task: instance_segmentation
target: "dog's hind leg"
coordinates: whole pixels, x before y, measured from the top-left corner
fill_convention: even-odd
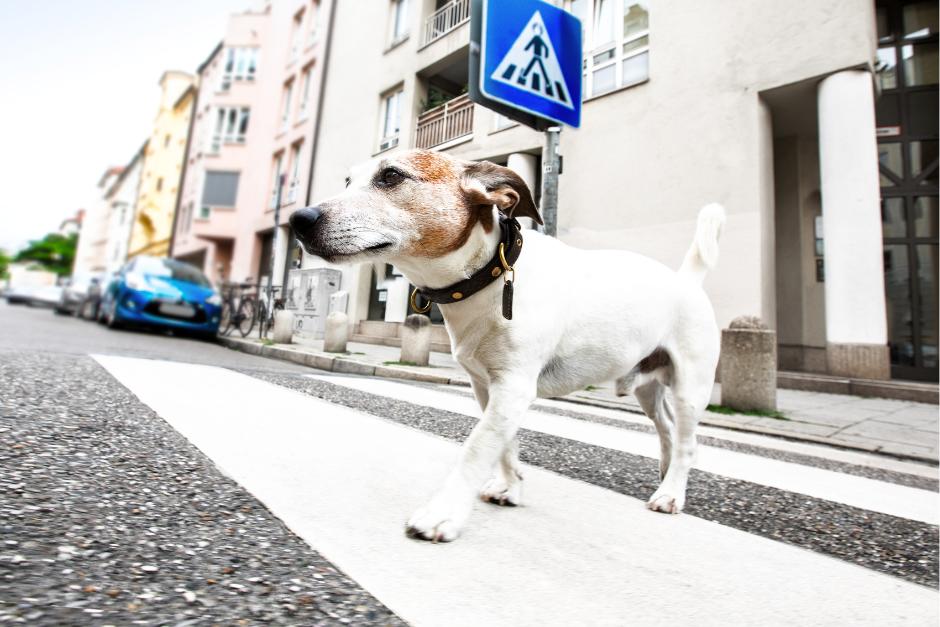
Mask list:
[[[654,380],[638,387],[634,390],[634,394],[644,412],[653,422],[659,435],[661,452],[660,463],[660,481],[665,477],[670,465],[672,452],[674,424],[674,420],[672,416],[672,411],[665,394],[667,388],[658,381]]]
[[[678,513],[684,508],[686,487],[690,470],[695,460],[696,448],[696,437],[695,432],[698,422],[708,403],[712,389],[712,382],[705,377],[699,377],[690,381],[685,379],[688,373],[678,372],[672,388],[672,393],[675,427],[673,444],[669,465],[661,484],[650,498],[647,505],[651,510],[667,513]]]
[[[522,479],[521,467],[518,456],[518,438],[513,438],[503,453],[499,463],[493,476],[480,492],[480,497],[483,501],[499,505],[516,506],[521,503]]]

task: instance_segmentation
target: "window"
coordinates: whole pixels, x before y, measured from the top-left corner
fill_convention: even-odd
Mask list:
[[[307,46],[312,46],[317,40],[319,36],[320,24],[320,4],[319,0],[313,0],[309,9],[308,27]]]
[[[235,47],[225,49],[225,60],[222,73],[220,78],[219,91],[227,91],[234,81],[250,81],[254,80],[257,68],[258,54],[258,48],[242,47]]]
[[[645,81],[649,76],[649,0],[568,0],[566,6],[569,11],[581,19],[585,57],[583,63],[583,92],[586,98],[596,96]]]
[[[402,41],[408,36],[408,4],[409,0],[391,0],[391,8],[390,29],[389,44],[393,45]]]
[[[291,35],[290,54],[288,63],[295,61],[299,57],[301,49],[301,43],[303,31],[303,23],[304,11],[302,8],[293,18]]]
[[[382,151],[392,148],[398,145],[400,129],[400,110],[403,93],[403,89],[397,89],[383,97],[379,150]]]
[[[306,67],[303,71],[301,79],[301,86],[300,101],[298,107],[298,120],[305,120],[309,114],[309,103],[313,69],[313,64]]]
[[[249,107],[218,107],[216,115],[216,123],[210,149],[210,154],[217,154],[223,144],[235,143],[240,144],[245,143],[250,111]]]
[[[302,142],[298,142],[291,147],[291,162],[287,196],[286,200],[288,204],[295,201],[300,184],[300,166]]]
[[[240,176],[239,172],[223,171],[206,171],[201,200],[201,207],[225,207],[230,208],[235,207]]]
[[[272,174],[271,193],[269,207],[273,210],[277,205],[280,183],[280,178],[283,171],[283,152],[282,152],[275,155]]]
[[[283,131],[287,129],[289,123],[293,88],[293,79],[284,85],[281,120],[280,130]]]

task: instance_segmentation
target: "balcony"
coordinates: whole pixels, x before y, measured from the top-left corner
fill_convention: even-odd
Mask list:
[[[471,5],[471,0],[452,0],[442,6],[428,17],[425,22],[421,45],[426,46],[459,27],[470,19]]]
[[[465,93],[423,113],[418,117],[416,133],[416,147],[425,149],[440,145],[455,139],[472,134],[473,126],[473,103]]]

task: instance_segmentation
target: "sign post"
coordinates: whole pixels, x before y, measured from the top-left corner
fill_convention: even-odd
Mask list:
[[[561,125],[579,127],[581,114],[582,32],[580,20],[571,14],[542,0],[472,0],[471,13],[470,53],[468,90],[471,100],[529,127],[546,133],[542,164],[543,169],[541,207],[546,233],[555,236],[557,228],[557,190],[561,164],[558,152]]]

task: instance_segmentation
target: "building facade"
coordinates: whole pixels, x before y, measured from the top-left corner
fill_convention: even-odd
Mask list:
[[[630,249],[677,268],[691,238],[698,209],[707,202],[719,201],[728,211],[720,264],[705,282],[722,327],[739,315],[759,315],[778,333],[781,368],[867,378],[933,378],[937,377],[937,11],[935,2],[820,0],[686,3],[678,0],[567,0],[557,3],[581,17],[584,33],[583,117],[581,129],[565,129],[560,136],[565,168],[559,182],[558,237],[578,247]],[[466,96],[470,0],[390,0],[364,4],[341,4],[336,7],[311,197],[315,201],[340,192],[351,168],[402,149],[418,147],[440,150],[464,159],[486,159],[515,168],[539,196],[543,136],[469,102]],[[408,283],[394,268],[339,267],[360,337],[395,335],[390,328],[407,314]],[[306,258],[303,268],[327,266],[321,259]]]
[[[121,174],[124,168],[117,166],[107,168],[96,185],[95,199],[86,212],[81,223],[73,268],[73,273],[82,274],[104,272],[107,264],[107,246],[111,212],[111,207],[107,197],[108,189]]]
[[[113,273],[118,271],[127,261],[131,237],[131,233],[134,223],[135,208],[139,194],[145,157],[149,142],[145,142],[141,148],[113,181],[105,194],[108,210],[107,224],[104,248],[104,272]]]
[[[320,81],[320,58],[325,47],[324,26],[330,3],[317,0],[289,0],[266,4],[260,11],[231,15],[224,40],[199,69],[199,87],[178,207],[172,256],[199,265],[212,280],[265,282],[272,273],[272,250],[277,240],[278,260],[273,270],[274,284],[282,286],[291,237],[287,225],[290,209],[307,201],[311,148]],[[280,199],[277,239],[275,232],[275,202]]]
[[[144,255],[163,256],[168,255],[175,209],[179,188],[193,102],[195,97],[193,76],[184,72],[168,71],[163,74],[159,82],[161,90],[159,106],[142,165],[142,177],[139,187],[129,245],[128,256]]]

